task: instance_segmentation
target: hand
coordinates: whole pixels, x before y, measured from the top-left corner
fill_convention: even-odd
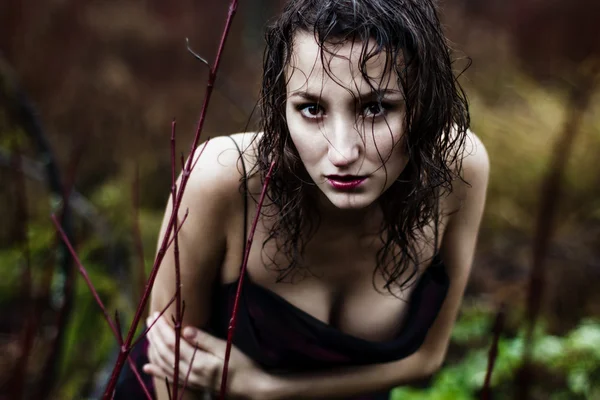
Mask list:
[[[189,370],[189,376],[186,387],[192,389],[201,389],[216,393],[220,392],[221,381],[226,345],[226,341],[216,338],[201,330],[193,327],[187,327],[183,329],[180,344],[180,350],[178,383],[183,385]],[[264,391],[269,380],[269,375],[263,371],[248,357],[232,345],[228,369],[227,388],[228,398],[251,399],[261,399],[266,398]],[[175,359],[175,330],[167,322],[164,317],[160,317],[146,335],[150,343],[148,354],[150,363],[145,365],[143,371],[163,380],[166,378],[169,382],[173,382]],[[146,320],[149,327],[157,317],[158,312]]]

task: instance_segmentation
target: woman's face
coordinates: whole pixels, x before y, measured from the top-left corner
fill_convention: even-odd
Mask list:
[[[287,70],[287,92],[286,117],[291,138],[308,173],[327,200],[338,209],[357,210],[370,206],[398,177],[405,167],[408,159],[403,144],[404,101],[395,71],[385,66],[386,53],[381,53],[370,59],[366,65],[367,80],[361,75],[359,67],[364,44],[348,42],[327,48],[334,55],[322,51],[311,33],[296,33],[291,63]]]

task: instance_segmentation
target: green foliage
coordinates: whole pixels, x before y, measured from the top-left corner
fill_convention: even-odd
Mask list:
[[[53,256],[53,245],[55,238],[55,233],[49,219],[45,223],[37,221],[33,221],[28,224],[27,235],[27,245],[29,249],[30,265],[32,272],[32,284],[34,288],[41,284],[42,270],[49,265],[49,261]],[[20,247],[14,246],[12,247],[0,248],[0,273],[2,277],[0,280],[0,303],[5,303],[15,296],[21,289],[21,276],[26,265],[26,260],[23,243]]]
[[[531,358],[538,368],[554,378],[550,380],[534,379],[533,383],[537,390],[546,393],[550,400],[573,399],[597,399],[600,394],[600,328],[600,320],[583,320],[580,325],[564,337],[559,337],[548,334],[542,324],[534,333],[535,340]],[[483,308],[477,306],[464,309],[462,316],[458,320],[452,336],[453,345],[462,346],[464,353],[458,362],[447,365],[436,374],[430,387],[423,389],[404,387],[394,389],[393,400],[449,400],[453,399],[476,400],[478,391],[483,387],[488,361],[488,350],[492,336],[490,332],[492,312],[484,312]],[[501,337],[498,346],[498,354],[492,378],[492,386],[495,399],[511,399],[514,388],[515,375],[522,362],[524,346],[524,330],[520,330],[515,337]],[[562,381],[567,382],[563,387],[555,387]],[[473,343],[484,343],[474,347]]]

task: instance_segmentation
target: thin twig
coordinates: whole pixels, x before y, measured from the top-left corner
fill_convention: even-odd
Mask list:
[[[194,346],[194,350],[191,359],[186,376],[183,382],[183,386],[184,390],[187,386],[189,380],[190,372],[191,374],[193,364],[198,348],[197,346]],[[178,400],[182,400],[185,393],[183,390]]]
[[[209,137],[208,137],[203,146],[198,157],[197,158],[189,169],[188,171],[189,164],[187,168],[183,168],[183,175],[189,176],[190,172],[195,169],[196,165],[209,142],[210,142],[211,138]]]
[[[123,344],[122,336],[117,312],[115,315],[115,320],[113,321],[97,292],[85,268],[80,261],[70,242],[54,214],[51,218],[59,234],[70,253],[86,283],[96,302],[101,309],[104,316],[120,346],[120,355],[125,353],[125,357],[132,367],[133,372],[143,389],[149,400],[153,400],[141,377],[137,371],[133,362],[129,356],[129,350]]]
[[[108,312],[97,292],[84,266],[83,266],[59,222],[54,214],[52,214],[51,218],[60,236],[67,247],[82,276],[93,296],[96,302],[100,308],[105,318],[114,334],[117,339],[120,335],[118,329]]]
[[[134,362],[130,355],[129,355],[127,360],[131,370],[146,396],[147,400],[154,400],[148,389],[137,369],[137,367]],[[124,351],[122,347],[123,343],[122,330],[119,315],[116,309],[114,319],[116,324],[119,335],[117,339],[122,351]]]
[[[186,37],[185,39],[186,43],[186,47],[189,53],[190,53],[197,59],[205,64],[210,67],[210,66],[207,60],[202,57],[196,52],[192,49],[190,45],[189,38]]]
[[[166,311],[176,299],[178,294],[174,294],[170,301],[166,304],[166,305],[159,313],[158,317],[152,321],[152,322],[139,336],[136,340],[134,340],[129,349],[130,351],[143,339],[158,320],[160,318],[161,318]]]
[[[191,173],[193,162],[206,116],[208,108],[226,40],[229,33],[234,14],[237,8],[238,0],[232,0],[229,7],[229,11],[214,63],[210,71],[203,103],[199,119],[187,164],[182,174],[177,197],[177,203],[173,205],[172,213],[168,222],[166,232],[161,242],[154,264],[147,281],[146,286],[138,305],[124,343],[125,348],[129,347],[148,300],[160,266],[168,248],[167,245],[170,240],[170,233],[177,233],[173,228],[187,182]],[[110,400],[116,386],[118,378],[125,361],[124,354],[121,353],[117,359],[107,386],[103,396],[103,400]]]
[[[181,311],[181,289],[180,291],[181,283],[180,257],[178,235],[178,217],[175,216],[173,226],[174,236],[173,234],[174,245],[174,249],[173,253],[174,257],[175,272],[176,298],[175,306],[176,308],[174,320],[175,342],[175,355],[173,375],[173,382],[178,382],[179,376],[180,347],[181,339],[182,312]],[[176,159],[175,155],[176,149],[176,121],[173,119],[171,134],[171,154],[172,202],[174,205],[177,201],[176,164]],[[174,383],[172,398],[179,399],[178,391],[179,385]]]
[[[172,236],[169,242],[167,247],[170,248],[174,241],[174,238],[178,235],[184,224],[189,214],[189,209],[186,209],[186,211],[183,218],[182,219],[181,224],[179,224],[177,231],[176,229],[176,234]]]
[[[273,161],[265,178],[257,207],[257,211],[247,240],[243,262],[241,267],[233,309],[228,329],[228,333],[221,384],[220,393],[220,399],[224,400],[226,396],[228,368],[232,344],[234,334],[236,325],[238,306],[248,261],[250,250],[253,240],[254,235],[260,215],[263,203],[274,166],[275,166],[275,161]]]

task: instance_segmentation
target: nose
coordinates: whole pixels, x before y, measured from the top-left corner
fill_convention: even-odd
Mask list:
[[[328,158],[333,165],[339,168],[349,167],[360,159],[364,147],[363,140],[357,128],[354,120],[348,121],[342,118],[338,118],[333,124],[331,128],[331,133],[328,137],[329,143],[328,154]]]

